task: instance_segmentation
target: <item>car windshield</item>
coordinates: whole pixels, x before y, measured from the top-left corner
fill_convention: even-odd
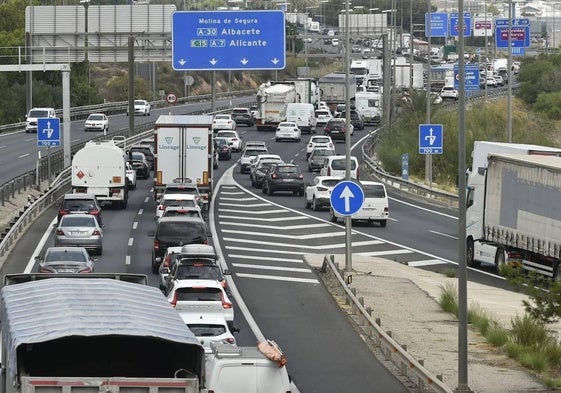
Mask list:
[[[104,120],[103,115],[90,115],[88,118],[88,120]]]
[[[230,116],[228,115],[215,115],[215,120],[221,119],[224,120],[224,119],[229,120],[230,118]]]
[[[137,152],[132,152],[132,159],[134,160],[138,160],[143,161],[145,159],[145,155],[143,153]]]
[[[224,325],[212,324],[186,324],[191,331],[196,337],[208,337],[219,336],[226,333],[226,329]]]
[[[62,218],[60,225],[62,226],[85,227],[95,227],[95,217],[91,216],[87,217],[79,217],[72,215],[67,215]]]
[[[45,257],[45,262],[64,261],[74,261],[85,262],[87,261],[86,257],[83,253],[79,251],[65,250],[58,250],[54,251],[50,250]]]
[[[65,200],[63,203],[62,207],[63,209],[74,210],[89,211],[94,209],[95,208],[94,204],[90,201],[86,200]]]
[[[334,150],[323,149],[313,150],[313,156],[330,156],[335,154]]]
[[[142,100],[135,100],[134,103],[134,105],[146,105],[147,103],[146,101]]]
[[[345,170],[346,168],[346,160],[344,157],[343,159],[339,159],[335,160],[332,161],[332,166],[333,170]],[[353,160],[351,160],[351,170],[355,170],[356,168],[356,162]]]
[[[196,217],[200,216],[199,212],[195,209],[189,209],[185,206],[179,206],[182,207],[186,207],[185,209],[166,209],[164,212],[163,216],[167,217],[168,216],[185,216]]]
[[[383,185],[377,184],[363,184],[362,187],[364,194],[366,198],[384,198],[386,197],[386,193]]]
[[[325,144],[331,142],[329,138],[325,137],[315,137],[312,139],[312,143],[320,143]]]
[[[247,114],[247,110],[245,109],[234,109],[232,113],[237,114]]]
[[[48,111],[44,110],[31,110],[29,113],[28,117],[35,118],[41,118],[48,117]]]
[[[279,127],[296,127],[296,124],[292,122],[281,122],[279,125]]]

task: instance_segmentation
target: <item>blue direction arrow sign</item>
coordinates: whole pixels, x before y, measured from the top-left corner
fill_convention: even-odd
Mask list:
[[[474,91],[480,89],[479,82],[479,65],[464,65],[464,70],[465,84],[464,86],[466,91]],[[454,84],[456,91],[459,87],[459,69],[458,65],[454,65]]]
[[[530,47],[530,23],[528,19],[512,19],[511,32],[511,47],[515,48],[526,47]],[[508,48],[509,38],[508,19],[497,19],[495,22],[495,39],[497,48]]]
[[[419,124],[419,154],[443,154],[443,126],[440,124]]]
[[[430,25],[429,22],[429,14],[425,12],[425,36],[429,38],[429,31],[430,33],[430,37],[447,37],[448,31],[448,13],[430,13]]]
[[[38,147],[60,147],[60,120],[57,118],[38,118],[37,135],[37,143]]]
[[[450,36],[455,37],[459,36],[459,13],[450,13]],[[464,12],[464,37],[470,37],[472,28],[471,27],[471,16],[469,12]]]
[[[364,200],[364,192],[358,183],[351,181],[341,181],[332,190],[330,198],[331,205],[334,211],[343,216],[349,216],[359,211],[363,204]]]
[[[285,17],[283,12],[279,10],[271,11],[202,11],[174,12],[172,16],[172,65],[174,70],[240,70],[285,69]]]

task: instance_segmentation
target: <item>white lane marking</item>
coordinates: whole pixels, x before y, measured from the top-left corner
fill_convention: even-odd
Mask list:
[[[131,261],[131,259],[130,255],[127,255],[125,258],[125,263],[126,265],[130,265]]]
[[[144,203],[148,203],[150,199],[149,197],[146,197],[144,201]]]
[[[330,232],[314,234],[304,235],[293,235],[273,233],[262,232],[248,231],[243,231],[223,229],[221,233],[226,233],[242,235],[248,235],[256,237],[260,236],[263,237],[284,238],[289,239],[297,239],[301,240],[325,238],[339,236],[344,236],[347,234],[343,231],[335,232]]]
[[[142,215],[143,213],[143,209],[140,209],[138,213],[138,215]]]
[[[234,209],[226,209],[218,208],[219,211],[236,213],[247,214],[258,215],[267,214],[282,213],[286,213],[286,210],[282,209],[271,210],[255,211],[236,210]]]
[[[410,203],[391,197],[389,199],[393,201],[416,209],[428,212],[445,217],[456,220],[458,220],[458,218],[454,216],[444,213],[433,210],[426,208]]]
[[[238,198],[221,197],[220,200],[221,200],[220,204],[222,205],[223,204],[222,201],[253,201],[258,199],[254,197]],[[243,194],[242,192],[241,194]]]
[[[308,283],[319,284],[318,280],[314,279],[309,279],[290,277],[273,276],[263,275],[252,274],[240,273],[236,273],[236,276],[240,277],[249,278],[267,279],[269,280],[282,281],[295,282]]]
[[[443,264],[447,264],[447,262],[437,259],[433,259],[429,260],[417,261],[413,261],[407,262],[407,266],[417,267],[435,265]]]
[[[245,268],[256,269],[267,270],[286,271],[295,272],[312,273],[311,269],[297,268],[292,268],[276,266],[263,265],[245,264],[232,263],[232,266],[236,267]]]
[[[6,145],[2,145],[4,146],[0,146],[0,149],[5,148],[8,146]]]
[[[41,251],[45,245],[50,235],[54,228],[54,226],[57,221],[57,217],[55,217],[50,223],[48,227],[42,237],[38,243],[29,260],[23,272],[23,273],[27,274],[31,272],[35,263],[35,256],[39,255]]]
[[[434,234],[450,238],[457,240],[459,238],[456,236],[449,235],[444,233],[431,230],[429,230],[429,232],[434,233]]]
[[[275,218],[266,218],[252,217],[236,216],[224,215],[220,214],[218,216],[221,220],[222,218],[238,220],[261,221],[272,222],[289,221],[304,220],[308,218],[304,216],[279,217]]]
[[[304,248],[320,250],[334,248],[342,248],[346,247],[346,243],[320,245],[314,246],[305,244],[301,245],[285,243],[271,242],[259,241],[252,239],[242,239],[222,237],[224,241],[230,241],[238,243],[250,243],[256,245],[260,244],[270,246],[280,247],[295,248]],[[369,241],[353,242],[353,246],[372,245],[384,244],[384,242],[376,240]],[[267,252],[272,252],[268,248]]]
[[[303,225],[281,226],[263,225],[255,224],[251,224],[236,222],[219,221],[219,225],[234,225],[238,227],[242,227],[261,228],[265,229],[284,230],[307,229],[325,227],[331,227],[327,224],[313,224]]]
[[[270,204],[266,203],[262,203],[246,204],[226,203],[222,203],[221,201],[220,206],[220,207],[224,206],[235,207],[239,207],[250,208],[257,207],[270,206]],[[222,209],[221,209],[219,210],[224,210]]]
[[[24,154],[17,157],[19,158],[23,158],[31,155],[29,154],[31,153],[26,153],[28,154]]]
[[[129,238],[128,245],[129,247],[133,245],[134,239],[135,238]]]
[[[303,259],[299,259],[277,258],[273,257],[257,256],[241,254],[228,254],[229,259],[230,258],[235,258],[248,259],[266,261],[280,262],[297,263],[303,263]]]
[[[355,254],[363,256],[374,256],[391,255],[404,254],[413,253],[413,251],[405,249],[396,249],[392,250],[388,250],[372,252],[355,253]]]
[[[133,223],[132,229],[133,227],[133,229],[137,229],[138,225],[138,222],[136,221],[134,222]]]
[[[233,246],[225,246],[226,251],[227,250],[251,251],[263,253],[263,249],[243,247]],[[301,252],[282,250],[274,250],[270,249],[266,251],[269,254],[285,254],[298,255],[300,256],[305,255],[303,254],[305,253]]]

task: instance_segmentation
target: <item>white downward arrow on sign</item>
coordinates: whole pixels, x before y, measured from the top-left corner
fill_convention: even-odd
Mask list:
[[[355,197],[354,195],[348,186],[345,186],[345,187],[341,193],[340,198],[344,198],[346,200],[344,201],[345,205],[344,208],[345,212],[349,212],[350,210],[350,199]]]

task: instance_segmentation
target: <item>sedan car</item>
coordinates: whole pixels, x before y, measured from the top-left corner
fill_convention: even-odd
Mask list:
[[[329,120],[324,129],[324,134],[331,137],[332,140],[340,139],[341,140],[345,140],[345,135],[347,131],[346,123],[346,119],[342,118],[334,118]],[[351,135],[353,135],[354,129],[353,125],[351,123],[349,129]]]
[[[218,153],[218,159],[221,160],[230,160],[232,155],[231,148],[227,139],[225,138],[214,138],[214,142],[215,144],[214,148]]]
[[[309,141],[307,145],[306,146],[306,158],[310,158],[309,157],[311,153],[314,149],[319,148],[334,149],[334,145],[330,137],[325,135],[323,136],[318,135],[314,136],[311,136]]]
[[[303,196],[304,194],[304,177],[297,165],[293,164],[281,163],[283,164],[274,164],[269,167],[263,178],[262,192],[265,194],[271,195],[275,192],[280,191],[291,191],[293,194]]]
[[[94,273],[94,263],[92,259],[85,248],[81,247],[49,247],[43,256],[39,256],[34,259],[38,262],[38,271],[41,273]]]
[[[288,140],[299,142],[301,139],[301,131],[295,122],[280,122],[276,130],[275,137],[275,141]]]
[[[55,247],[62,246],[74,246],[83,247],[89,250],[93,250],[98,255],[102,255],[102,248],[103,232],[95,216],[89,214],[77,213],[62,216],[55,232],[54,241]]]
[[[325,158],[336,154],[334,149],[324,148],[315,148],[310,154],[308,158],[308,171],[311,172],[318,171],[322,168],[323,164]]]
[[[108,125],[109,121],[107,116],[102,113],[94,113],[89,115],[85,122],[84,128],[86,132],[91,131],[98,131],[106,133],[108,130]]]
[[[143,152],[136,151],[130,151],[129,154],[129,161],[134,169],[135,169],[136,173],[139,178],[148,179],[150,175],[150,165]]]
[[[146,100],[138,99],[139,100],[134,100],[134,114],[137,115],[149,116],[151,111],[151,107],[150,103]],[[128,106],[127,108],[127,116],[129,115]]]
[[[236,128],[236,123],[231,114],[216,114],[212,120],[211,129],[215,133],[221,130],[229,130],[234,131]]]
[[[329,208],[331,201],[330,203],[331,192],[336,185],[342,180],[338,177],[324,176],[318,176],[314,178],[312,183],[307,183],[305,191],[305,208],[309,209],[310,208],[315,211],[325,207]]]
[[[241,151],[243,148],[243,142],[237,131],[233,130],[230,131],[224,130],[216,132],[216,137],[219,138],[225,138],[228,142],[232,149],[232,150],[237,151]]]

